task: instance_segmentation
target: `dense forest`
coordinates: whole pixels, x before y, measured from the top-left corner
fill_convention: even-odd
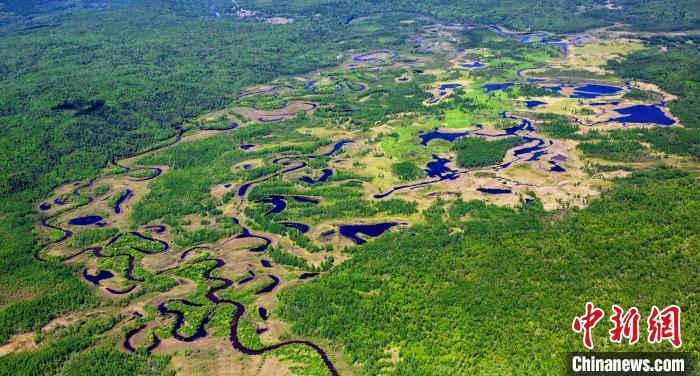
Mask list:
[[[205,2],[116,2],[105,8],[90,1],[66,1],[61,5],[48,1],[0,3],[6,23],[0,34],[0,78],[3,88],[0,95],[0,190],[3,219],[0,228],[0,323],[0,341],[5,341],[10,333],[35,329],[58,314],[93,300],[92,291],[75,278],[70,268],[60,265],[37,265],[32,258],[35,242],[30,236],[36,217],[34,203],[60,184],[92,177],[111,160],[135,154],[176,135],[174,128],[189,118],[232,101],[244,86],[337,63],[336,52],[373,45],[381,35],[383,44],[399,43],[401,34],[387,25],[385,29],[362,24],[342,31],[321,20],[300,21],[289,25],[271,25],[210,17]],[[368,37],[360,40],[352,35]]]
[[[592,28],[620,23],[628,24],[634,30],[686,30],[700,27],[700,17],[696,10],[697,2],[693,0],[672,1],[668,0],[653,0],[649,1],[621,0],[610,2],[606,0],[522,1],[512,0],[495,2],[486,0],[431,0],[427,1],[395,0],[374,1],[364,0],[320,0],[299,2],[292,0],[277,1],[263,0],[248,0],[243,2],[246,7],[265,10],[271,13],[277,13],[284,8],[286,14],[330,14],[340,20],[352,20],[377,17],[392,12],[403,12],[408,15],[416,13],[458,23],[491,24],[503,25],[516,30],[546,30],[556,32],[574,32]],[[608,3],[614,3],[613,9],[607,6]]]
[[[459,166],[465,168],[483,167],[496,164],[504,159],[507,150],[519,145],[524,141],[518,137],[508,137],[500,140],[491,141],[475,138],[468,138],[455,142],[452,148],[457,155],[457,162]]]
[[[697,68],[697,63],[700,59],[700,50],[697,46],[700,41],[700,37],[694,36],[684,37],[654,37],[646,40],[650,48],[635,53],[622,60],[613,61],[608,64],[609,68],[629,79],[636,79],[657,84],[661,88],[677,96],[677,99],[668,104],[674,115],[678,116],[685,128],[656,128],[644,130],[640,132],[613,132],[613,136],[645,142],[664,152],[688,156],[696,160],[700,160],[700,72]]]
[[[581,313],[587,300],[594,299],[597,306],[608,307],[612,304],[635,305],[643,312],[648,312],[652,304],[693,306],[693,298],[677,286],[696,285],[697,254],[700,226],[697,219],[700,200],[698,180],[682,171],[663,169],[641,173],[624,180],[585,209],[554,215],[544,211],[536,200],[513,210],[489,205],[480,201],[437,203],[424,213],[426,224],[392,234],[356,250],[353,258],[333,269],[321,279],[282,294],[283,314],[300,333],[334,339],[343,343],[353,361],[361,361],[367,374],[397,373],[414,375],[464,373],[500,373],[557,374],[562,363],[558,352],[579,349],[581,339],[560,321],[562,317],[573,317]],[[698,336],[697,311],[684,311],[684,335],[688,338]],[[607,331],[596,328],[594,335],[597,351],[613,351],[619,348],[606,342]],[[396,353],[403,361],[392,365],[389,353]],[[652,349],[640,341],[639,349]],[[653,347],[659,351],[671,346]]]

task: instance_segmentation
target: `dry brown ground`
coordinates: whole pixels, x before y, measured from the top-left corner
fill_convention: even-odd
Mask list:
[[[5,344],[0,347],[0,357],[10,354],[20,352],[31,350],[37,347],[35,340],[35,334],[32,332],[27,333],[12,335],[9,341]]]

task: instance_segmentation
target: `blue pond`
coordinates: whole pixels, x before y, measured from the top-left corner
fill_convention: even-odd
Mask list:
[[[273,208],[269,210],[266,214],[274,214],[279,213],[285,210],[287,205],[286,201],[284,201],[283,196],[273,195],[266,199],[259,200],[258,202],[265,203],[273,205]]]
[[[534,146],[526,147],[519,149],[515,150],[514,152],[515,156],[519,156],[525,154],[531,153],[542,149],[545,147],[545,141],[541,139],[528,137],[523,137],[523,139],[526,143],[537,142]]]
[[[308,81],[306,85],[304,86],[304,90],[310,90],[314,86],[317,81],[315,80],[310,80],[312,81]]]
[[[432,156],[434,160],[427,163],[425,171],[429,177],[442,177],[446,175],[450,175],[456,172],[445,165],[451,160],[445,158],[441,158],[434,154]]]
[[[362,91],[366,90],[366,86],[362,84],[358,83],[345,82],[345,84],[348,88],[349,89],[353,91]]]
[[[47,203],[42,203],[39,208],[41,209],[39,210],[45,211],[50,209],[51,207],[51,205]]]
[[[570,98],[577,99],[593,99],[597,98],[601,96],[601,94],[582,92],[575,91],[570,97]]]
[[[245,184],[240,186],[238,191],[238,195],[240,196],[244,196],[245,195],[252,184],[253,183],[247,183]]]
[[[489,188],[478,188],[477,191],[483,193],[495,195],[504,194],[509,194],[513,192],[509,189]]]
[[[249,282],[255,278],[255,274],[251,271],[250,270],[248,271],[249,277],[244,278],[237,282],[240,284],[244,284],[248,282]]]
[[[260,316],[262,320],[267,320],[268,316],[267,310],[263,307],[258,307],[258,311],[259,315]]]
[[[532,39],[539,38],[545,38],[549,36],[549,34],[544,32],[539,33],[530,34],[520,37],[520,41],[524,43],[531,43]]]
[[[296,229],[302,233],[305,233],[309,231],[309,226],[305,224],[301,223],[293,222],[281,222],[279,223],[286,227]]]
[[[245,144],[240,146],[240,149],[244,150],[248,150],[256,146],[255,144]]]
[[[601,85],[593,84],[588,84],[583,86],[577,87],[575,88],[573,93],[570,98],[590,99],[597,98],[603,96],[613,95],[622,90],[617,87]]]
[[[270,278],[272,282],[267,286],[254,293],[258,295],[268,293],[274,290],[279,283],[279,278],[273,275],[269,275],[268,277]]]
[[[530,161],[535,161],[539,160],[542,156],[546,155],[548,153],[545,151],[537,151],[532,154],[532,156],[527,160]]]
[[[530,100],[525,102],[528,109],[530,109],[546,104],[546,102],[544,102],[536,100]]]
[[[314,272],[312,273],[302,273],[299,277],[299,279],[305,280],[316,276],[320,274],[321,273]]]
[[[460,64],[461,67],[469,69],[476,69],[485,67],[486,65],[480,62],[477,61],[473,63],[466,63]]]
[[[319,204],[320,202],[320,200],[311,197],[301,196],[292,196],[293,200],[297,202],[304,203]]]
[[[615,101],[611,102],[600,102],[590,103],[591,106],[598,106],[611,105],[615,106],[620,104],[620,102],[618,101]]]
[[[102,221],[103,217],[95,215],[91,216],[89,216],[74,218],[68,221],[69,225],[73,225],[82,226],[91,225],[99,222]]]
[[[117,201],[114,206],[114,212],[117,214],[121,213],[121,204],[131,196],[133,192],[130,189],[126,189],[124,192]]]
[[[620,91],[621,89],[617,87],[603,85],[593,84],[587,84],[587,85],[576,87],[574,91],[579,91],[604,95],[614,94]]]
[[[342,141],[337,142],[330,151],[321,155],[322,156],[330,156],[332,155],[339,150],[345,145],[350,143],[354,143],[354,141],[352,140],[340,140]]]
[[[440,139],[452,142],[461,137],[465,136],[469,132],[441,132],[437,128],[431,132],[423,134],[419,136],[422,140],[420,144],[426,146],[430,141],[434,139]]]
[[[609,121],[613,121],[623,123],[653,123],[659,125],[674,125],[676,121],[669,117],[656,105],[636,105],[630,107],[614,110],[617,112],[625,116],[612,119]]]
[[[190,336],[184,337],[179,331],[185,323],[185,314],[179,310],[173,309],[169,309],[165,306],[167,302],[163,302],[157,307],[158,311],[161,315],[174,315],[176,318],[175,323],[171,331],[173,337],[178,340],[184,342],[192,342],[207,335],[206,326],[211,319],[210,315],[205,316],[196,329],[195,333]],[[191,307],[200,307],[203,305],[184,300],[175,300],[175,302]]]
[[[102,280],[111,279],[109,278],[115,277],[113,273],[109,271],[99,271],[96,275],[92,275],[88,273],[87,269],[83,269],[83,277],[89,282],[96,286],[100,286]]]
[[[334,172],[330,169],[324,169],[323,172],[322,176],[315,180],[312,178],[308,176],[304,176],[299,179],[301,181],[306,183],[311,184],[321,183],[327,181],[333,173]]]
[[[261,265],[264,267],[272,267],[272,263],[268,260],[264,259],[259,260],[261,261]]]
[[[452,83],[450,84],[443,84],[438,87],[439,90],[443,91],[449,89],[453,89],[458,88],[462,86],[461,84]]]
[[[506,82],[508,83],[504,83],[488,84],[481,87],[483,88],[485,93],[501,90],[511,87],[515,85],[513,82]]]
[[[340,225],[339,230],[340,234],[354,241],[358,246],[367,242],[358,235],[361,234],[372,237],[377,237],[398,224],[394,222],[383,223],[362,225]]]
[[[553,166],[549,169],[549,172],[566,172],[566,170],[557,164],[553,161],[551,161],[547,162]]]
[[[167,228],[166,226],[162,225],[149,225],[151,226],[146,226],[145,229],[150,230],[155,233],[160,234],[165,232]]]
[[[519,131],[525,131],[534,132],[535,130],[534,126],[529,120],[525,119],[519,119],[522,121],[519,125],[511,127],[504,129],[504,133],[490,136],[491,137],[504,137],[516,135]],[[501,112],[500,116],[505,119],[509,119],[518,120],[519,118],[513,116],[509,116],[506,112]]]

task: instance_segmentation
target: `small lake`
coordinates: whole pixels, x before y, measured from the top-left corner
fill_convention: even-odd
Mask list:
[[[131,189],[126,189],[117,201],[114,206],[114,212],[117,214],[121,213],[121,204],[126,200],[131,197],[133,193]]]
[[[399,223],[394,222],[386,222],[386,223],[355,225],[343,225],[339,226],[339,231],[341,235],[352,240],[355,244],[360,245],[364,244],[367,242],[358,235],[361,234],[371,237],[375,237],[379,236]]]
[[[448,89],[453,89],[458,88],[463,86],[460,84],[454,83],[450,83],[448,84],[442,84],[438,86],[438,89],[442,91],[444,91]]]
[[[258,313],[262,320],[267,320],[268,318],[268,314],[267,310],[263,307],[258,307]]]
[[[555,172],[559,173],[566,172],[566,170],[555,162],[553,161],[549,161],[548,163],[553,166],[549,169],[549,172]]]
[[[337,142],[329,152],[320,155],[323,156],[330,156],[340,150],[343,146],[347,144],[354,143],[354,141],[352,140],[342,140],[338,142]]]
[[[321,274],[316,272],[310,273],[306,272],[308,273],[302,273],[299,277],[299,279],[303,280],[315,277]]]
[[[526,161],[537,161],[543,156],[547,154],[549,154],[545,151],[537,151],[532,154],[532,156]]]
[[[322,183],[326,181],[332,176],[333,172],[331,169],[324,169],[321,176],[317,179],[314,179],[308,176],[304,176],[299,179],[301,181],[309,184],[313,184]]]
[[[360,83],[357,83],[345,82],[345,85],[352,91],[358,92],[366,90],[366,86]]]
[[[612,101],[614,102],[599,102],[591,103],[588,105],[595,106],[600,106],[611,105],[615,106],[620,104],[622,102],[616,101]]]
[[[109,279],[114,277],[113,273],[109,271],[99,271],[97,274],[93,275],[88,273],[87,269],[83,269],[83,275],[84,279],[96,286],[100,286],[101,285],[101,281],[104,280]]]
[[[247,193],[248,189],[251,187],[252,183],[248,183],[241,185],[238,190],[238,195],[242,197],[243,196]]]
[[[625,116],[614,118],[609,121],[612,121],[622,123],[651,123],[666,126],[675,124],[675,120],[669,117],[656,105],[637,105],[629,107],[615,110],[617,112]]]
[[[452,142],[466,135],[470,132],[464,131],[466,132],[445,132],[441,131],[436,128],[436,129],[430,132],[419,135],[421,139],[421,145],[427,146],[430,141],[436,139],[440,139],[445,140],[449,142]]]
[[[512,193],[512,190],[508,189],[492,188],[478,188],[477,191],[482,193],[489,194],[493,195],[508,194]]]
[[[91,215],[93,216],[89,216],[74,218],[68,221],[68,225],[85,226],[95,224],[103,220],[103,217],[95,215]]]
[[[312,81],[308,81],[304,87],[304,90],[309,90],[313,88],[317,81],[315,80],[310,80]]]
[[[286,209],[287,204],[283,196],[273,195],[268,198],[257,201],[260,202],[270,204],[274,207],[265,213],[267,214],[275,214],[280,213]]]
[[[620,92],[623,89],[616,87],[603,85],[593,84],[587,84],[582,86],[574,88],[574,91],[570,98],[586,99],[590,99],[597,98],[601,96],[607,96],[614,95]]]
[[[515,85],[515,83],[511,82],[505,82],[507,83],[502,83],[488,84],[481,87],[483,88],[485,93],[489,93],[489,92],[501,90],[509,88]]]
[[[302,203],[308,203],[313,204],[315,205],[320,203],[320,200],[317,199],[312,197],[302,196],[293,196],[291,197],[295,200],[294,201]]]
[[[528,137],[523,137],[523,140],[527,143],[537,142],[532,146],[521,148],[514,151],[514,156],[519,156],[537,151],[538,151],[544,148],[546,144],[544,140],[536,138]]]
[[[463,63],[459,65],[462,67],[468,69],[477,69],[481,68],[486,67],[486,64],[484,64],[478,61],[471,63]]]
[[[303,223],[293,222],[280,222],[280,224],[288,228],[291,228],[296,229],[303,234],[308,232],[310,228],[309,227],[309,226]]]
[[[446,158],[442,158],[434,154],[433,155],[433,161],[428,162],[425,170],[426,174],[430,177],[442,177],[446,175],[454,174],[456,172],[445,165],[451,161]]]
[[[528,109],[530,109],[543,105],[547,104],[548,103],[536,100],[530,100],[525,102]]]
[[[278,286],[280,281],[279,278],[273,275],[269,275],[268,277],[270,278],[272,282],[267,286],[261,289],[255,293],[255,294],[259,295],[264,294],[271,292]]]
[[[549,34],[544,32],[539,32],[541,33],[536,33],[525,35],[520,38],[520,41],[524,43],[530,43],[534,42],[531,40],[536,39],[545,38],[549,36]]]
[[[255,273],[249,270],[248,272],[249,276],[238,281],[238,283],[239,285],[244,284],[251,281],[255,278]]]

